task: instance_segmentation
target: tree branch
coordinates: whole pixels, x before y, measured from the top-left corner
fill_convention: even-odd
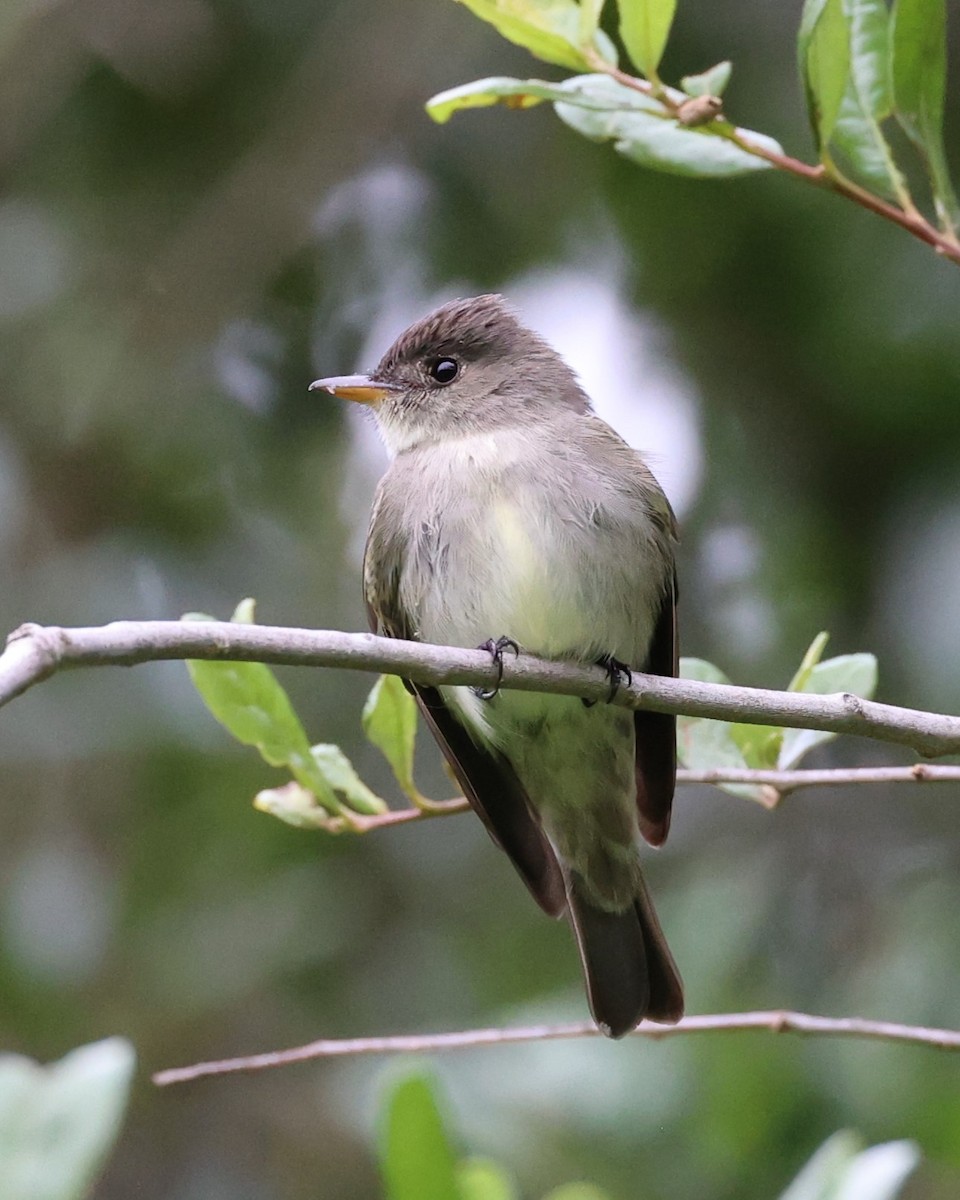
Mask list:
[[[493,687],[496,673],[487,651],[435,646],[362,634],[204,621],[116,622],[102,627],[67,628],[24,625],[12,633],[0,660],[0,707],[60,669],[96,666],[127,666],[150,661],[178,659],[234,660],[393,673],[420,683]],[[825,730],[906,745],[925,757],[960,752],[960,717],[914,710],[865,700],[848,693],[821,695],[773,691],[635,673],[632,684],[622,686],[612,702],[625,707],[756,724]],[[602,668],[521,656],[504,661],[501,687],[605,700],[610,687]]]
[[[598,1029],[590,1022],[579,1022],[557,1025],[538,1025],[510,1028],[490,1028],[448,1033],[320,1040],[289,1049],[162,1070],[151,1077],[158,1087],[214,1075],[261,1070],[314,1059],[382,1054],[434,1052],[464,1048],[600,1036]],[[699,1033],[763,1031],[811,1036],[845,1037],[909,1043],[960,1052],[960,1031],[856,1018],[832,1018],[790,1011],[773,1010],[742,1013],[689,1016],[672,1026],[645,1022],[629,1036],[658,1040]]]
[[[960,781],[960,766],[917,763],[909,766],[898,766],[779,770],[719,768],[707,770],[677,770],[677,782],[687,784],[744,784],[768,786],[783,795],[794,790],[808,787],[845,785]]]
[[[904,210],[850,181],[830,172],[821,164],[810,164],[789,155],[770,150],[767,146],[753,141],[726,119],[719,108],[711,122],[704,122],[745,152],[766,161],[774,168],[819,187],[833,192],[898,225],[933,248],[940,255],[960,266],[960,245],[955,237],[938,229],[913,208]],[[625,72],[594,52],[587,55],[592,69],[606,74],[622,85],[657,100],[670,115],[682,121],[683,102],[676,102],[664,88]]]
[[[770,792],[770,798],[760,801],[766,807],[775,807],[788,793],[806,788],[868,784],[960,782],[960,766],[916,763],[911,766],[777,770],[721,768],[706,770],[678,769],[676,778],[679,785],[701,785],[742,784],[762,787]],[[333,833],[352,832],[366,833],[381,829],[470,811],[470,803],[463,796],[429,803],[429,807],[410,807],[373,815],[351,814],[349,824],[340,816],[318,817],[314,827]]]

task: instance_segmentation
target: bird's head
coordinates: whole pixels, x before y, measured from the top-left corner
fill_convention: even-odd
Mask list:
[[[449,302],[410,327],[394,343],[371,374],[323,378],[311,383],[311,390],[325,390],[337,396],[371,406],[389,451],[394,453],[421,444],[530,422],[564,407],[581,413],[589,410],[589,402],[570,367],[541,337],[522,325],[508,304],[496,294]]]

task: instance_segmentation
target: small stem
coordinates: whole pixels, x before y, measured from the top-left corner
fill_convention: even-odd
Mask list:
[[[918,763],[910,766],[775,770],[722,768],[700,771],[679,769],[677,773],[677,782],[683,784],[746,784],[771,786],[782,794],[807,787],[936,782],[960,782],[960,765],[937,765]]]
[[[544,1025],[510,1028],[489,1028],[445,1033],[320,1040],[294,1048],[164,1070],[153,1075],[153,1082],[160,1087],[208,1076],[260,1070],[311,1060],[334,1057],[433,1052],[456,1049],[600,1036],[598,1030],[589,1021],[559,1025]],[[752,1031],[795,1034],[805,1036],[844,1037],[910,1043],[951,1051],[960,1051],[960,1032],[947,1029],[918,1026],[853,1017],[833,1018],[790,1011],[766,1011],[690,1016],[671,1026],[645,1022],[629,1036],[658,1040],[693,1034]]]
[[[913,783],[960,782],[960,765],[935,765],[919,763],[910,766],[898,767],[805,769],[785,770],[741,769],[677,770],[678,785],[714,785],[727,784],[748,785],[769,788],[774,794],[772,804],[794,791],[814,787]],[[440,801],[431,801],[428,806],[395,810],[382,814],[354,818],[360,833],[469,811],[470,805],[464,797],[458,797]],[[316,828],[338,833],[346,831],[338,817],[316,823]]]
[[[820,164],[810,164],[752,141],[728,121],[719,116],[709,125],[718,133],[747,153],[765,160],[776,169],[837,194],[896,224],[935,249],[941,255],[960,266],[960,244],[955,237],[940,231],[923,217],[911,204],[905,211],[873,194],[849,180],[831,174]],[[666,90],[657,91],[648,81],[632,76],[609,63],[597,54],[590,54],[587,59],[594,69],[608,75],[622,85],[659,101],[672,116],[677,117],[679,107]]]
[[[464,797],[443,801],[430,802],[429,807],[413,807],[390,811],[382,814],[358,816],[354,815],[350,825],[340,817],[332,817],[320,820],[312,827],[332,833],[355,832],[366,833],[380,829],[469,811],[470,805]]]
[[[753,142],[729,123],[721,122],[717,127],[720,133],[744,151],[771,163],[775,168],[822,187],[846,198],[898,225],[935,249],[939,254],[960,265],[960,248],[942,234],[911,206],[911,211],[904,211],[845,178],[829,172],[821,165],[811,165]]]

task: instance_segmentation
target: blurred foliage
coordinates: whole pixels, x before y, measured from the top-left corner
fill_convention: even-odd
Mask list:
[[[126,1108],[136,1058],[132,1047],[122,1039],[114,1038],[71,1051],[63,1060],[46,1068],[18,1055],[0,1055],[0,1188],[6,1200],[84,1200],[119,1132]]]
[[[883,665],[881,699],[960,712],[959,608],[960,273],[891,225],[770,171],[740,180],[694,180],[642,170],[536,110],[489,109],[440,127],[422,116],[427,98],[472,78],[523,74],[529,55],[447,0],[178,0],[12,1],[0,14],[0,564],[0,621],[85,624],[228,609],[252,591],[269,623],[363,629],[358,552],[380,460],[366,426],[305,390],[311,378],[372,363],[397,332],[439,300],[491,288],[506,291],[578,366],[603,408],[663,456],[657,466],[683,518],[682,647],[741,681],[776,686],[791,675],[814,629],[830,627],[838,655],[869,647]],[[330,1037],[584,1015],[567,930],[543,919],[474,820],[433,821],[360,839],[311,838],[249,809],[248,796],[275,783],[274,771],[229,744],[199,705],[178,663],[60,676],[6,709],[0,722],[0,1030],[5,1047],[43,1060],[116,1032],[135,1044],[143,1070]],[[952,1200],[960,1187],[960,1103],[953,1060],[901,1047],[800,1043],[745,1035],[655,1044],[562,1044],[482,1050],[446,1057],[436,1067],[468,1145],[514,1172],[524,1196],[587,1178],[617,1200],[769,1200],[839,1127],[859,1129],[868,1143],[915,1140],[925,1161],[903,1194],[913,1200]],[[651,884],[695,1011],[785,1006],[960,1027],[955,788],[800,793],[772,814],[706,788],[681,795],[669,846],[650,863]],[[96,1200],[357,1200],[381,1193],[370,1140],[381,1067],[363,1060],[154,1092],[142,1081]],[[795,67],[798,5],[679,5],[659,71],[668,79],[733,61],[725,104],[794,152],[812,154]],[[390,767],[355,727],[370,682],[346,673],[289,672],[280,677],[306,727],[343,748],[376,794],[395,798]],[[813,751],[819,764],[877,762],[875,747],[840,741]],[[947,158],[960,144],[957,71],[944,103]],[[417,775],[432,795],[448,791],[434,754],[422,746]]]
[[[381,1117],[381,1166],[388,1200],[517,1200],[519,1193],[515,1180],[497,1164],[489,1160],[471,1158],[460,1160],[449,1136],[435,1085],[430,1076],[418,1070],[404,1075],[386,1091]],[[822,1145],[781,1196],[780,1200],[895,1200],[920,1159],[916,1146],[904,1140],[866,1148],[860,1138],[848,1131],[840,1131]],[[609,1200],[608,1193],[588,1182],[573,1182],[553,1189],[542,1200]]]
[[[45,1067],[18,1055],[0,1055],[0,1182],[5,1200],[81,1200],[88,1195],[120,1130],[127,1105],[135,1058],[133,1048],[122,1039],[115,1038],[71,1051],[61,1062]],[[416,1070],[385,1086],[378,1121],[380,1128],[380,1165],[388,1200],[518,1200],[516,1183],[505,1170],[489,1159],[458,1159],[447,1132],[435,1084],[429,1074]],[[823,1145],[784,1194],[781,1200],[895,1200],[903,1182],[918,1164],[917,1148],[906,1141],[865,1149],[856,1136],[843,1131]],[[608,1200],[607,1194],[591,1184],[577,1182],[554,1188],[543,1200]]]
[[[269,667],[262,663],[189,661],[187,665],[191,680],[210,712],[239,742],[256,747],[268,765],[288,768],[293,778],[290,784],[258,794],[256,804],[262,810],[289,817],[288,823],[303,825],[337,815],[346,820],[353,813],[370,815],[386,811],[386,804],[363,784],[350,763],[337,746],[326,744],[311,745],[287,694]],[[254,600],[246,599],[236,607],[231,621],[248,624],[254,623]],[[205,614],[187,614],[186,620],[215,620]],[[412,760],[412,733],[407,757]]]

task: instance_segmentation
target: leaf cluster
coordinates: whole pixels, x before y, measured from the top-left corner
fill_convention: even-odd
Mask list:
[[[603,0],[458,0],[505,36],[546,62],[582,72],[559,82],[495,76],[455,87],[433,97],[425,107],[434,120],[444,122],[461,109],[501,104],[521,109],[548,102],[562,121],[591,140],[610,141],[617,152],[646,167],[689,176],[729,177],[774,167],[825,185],[901,224],[960,262],[960,206],[950,179],[942,132],[947,73],[945,0],[867,0],[805,0],[798,37],[799,65],[819,158],[816,169],[787,156],[774,138],[735,126],[724,116],[722,96],[732,75],[728,60],[680,80],[679,88],[665,86],[658,72],[676,10],[676,0],[617,0],[619,38],[638,74],[621,71],[616,47],[601,27]],[[923,216],[912,192],[911,175],[918,175],[935,213],[936,227]],[[890,137],[891,127],[898,127],[915,156],[904,165],[898,142]]]
[[[684,766],[695,770],[736,769],[765,769],[788,770],[794,768],[811,749],[832,739],[837,735],[825,731],[797,729],[685,717],[678,717],[678,757]],[[813,641],[788,686],[787,691],[822,695],[843,692],[870,699],[876,692],[878,668],[875,656],[869,653],[848,654],[820,661],[830,635],[822,631]],[[717,666],[702,659],[685,658],[680,661],[683,678],[726,684],[731,682]],[[772,807],[780,798],[781,792],[763,785],[720,783],[721,789]]]
[[[263,663],[189,660],[187,666],[192,682],[212,715],[241,743],[255,747],[269,765],[286,768],[293,777],[285,784],[259,792],[253,803],[257,808],[297,827],[336,830],[344,827],[362,831],[361,818],[385,814],[389,805],[362,781],[349,759],[338,746],[325,743],[311,745],[288,694],[271,669]],[[383,753],[404,796],[417,806],[429,804],[414,785],[413,770],[417,717],[415,704],[396,676],[381,676],[368,696],[362,715],[362,727],[369,741]],[[230,621],[249,624],[254,622],[255,602],[247,598],[239,603]],[[215,620],[207,614],[190,613],[183,620]],[[341,824],[331,824],[330,818],[337,818]]]

